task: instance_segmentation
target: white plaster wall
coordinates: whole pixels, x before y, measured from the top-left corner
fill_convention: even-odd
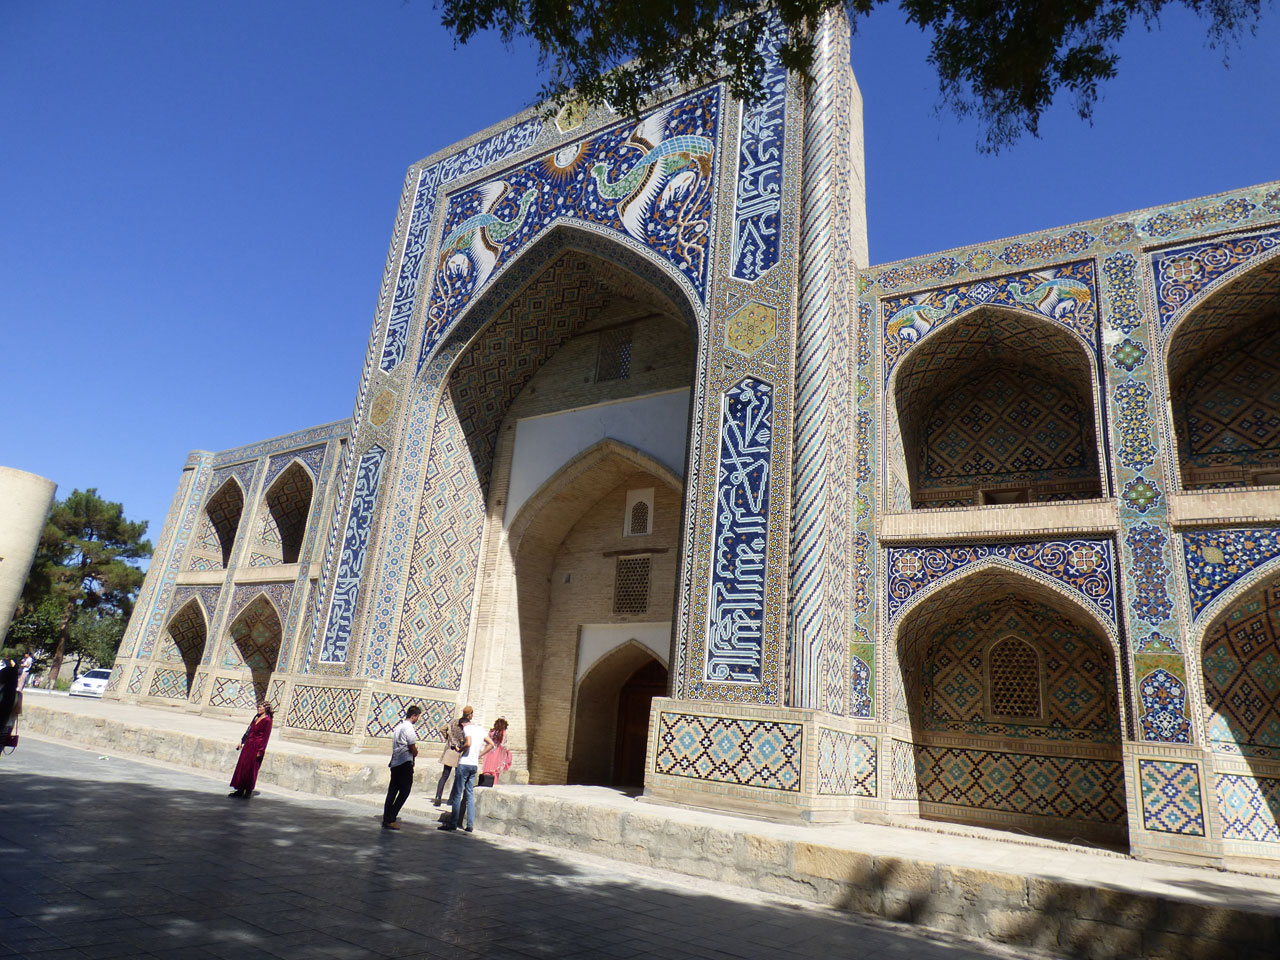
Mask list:
[[[668,666],[671,635],[671,622],[660,622],[613,624],[583,624],[580,629],[575,680],[575,688],[587,671],[607,654],[629,640],[635,640],[647,647],[664,666]]]
[[[687,442],[690,391],[683,389],[523,419],[518,422],[504,518],[504,528],[517,515],[521,506],[570,459],[604,439],[613,439],[639,449],[668,467],[678,476],[683,476]]]
[[[39,539],[56,490],[55,482],[35,474],[0,466],[0,640],[7,631],[37,548]]]

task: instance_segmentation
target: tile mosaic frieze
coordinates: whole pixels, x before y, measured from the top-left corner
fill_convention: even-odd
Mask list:
[[[1164,760],[1142,759],[1138,761],[1143,825],[1145,829],[1158,832],[1202,837],[1206,835],[1205,816],[1202,801],[1199,769],[1195,764]]]
[[[294,688],[285,719],[286,727],[338,734],[351,734],[355,732],[356,715],[360,698],[360,689],[297,684]]]
[[[1182,534],[1186,563],[1186,576],[1191,602],[1193,620],[1198,621],[1220,595],[1260,567],[1280,556],[1280,528],[1252,528],[1190,532]]]
[[[1159,251],[1151,256],[1160,331],[1165,334],[1178,313],[1224,279],[1236,273],[1242,268],[1280,250],[1280,229],[1263,233],[1222,239]]]
[[[704,716],[663,711],[659,715],[654,767],[656,773],[740,786],[755,787],[792,793],[800,791],[803,753],[803,728],[802,724]]]
[[[877,737],[821,728],[819,732],[818,757],[818,795],[875,797],[877,793]]]
[[[761,100],[745,108],[741,122],[734,206],[734,231],[732,249],[733,277],[750,282],[758,280],[778,262],[781,251],[784,137],[786,128],[787,74],[778,57],[779,46],[785,39],[785,32],[776,18],[771,18],[759,42],[766,64]]]

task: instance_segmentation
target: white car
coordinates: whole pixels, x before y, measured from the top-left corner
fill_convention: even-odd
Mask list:
[[[111,674],[111,669],[94,669],[88,671],[73,682],[69,691],[70,696],[81,696],[101,698],[104,692]]]

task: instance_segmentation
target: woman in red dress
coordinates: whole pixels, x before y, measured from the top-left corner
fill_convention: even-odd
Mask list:
[[[251,722],[236,749],[241,752],[230,784],[235,790],[230,796],[248,798],[252,796],[269,737],[271,732],[274,712],[270,704],[260,702],[257,706],[257,713]]]

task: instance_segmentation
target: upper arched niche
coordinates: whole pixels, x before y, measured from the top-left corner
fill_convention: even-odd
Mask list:
[[[300,462],[294,461],[278,477],[264,496],[260,517],[259,540],[252,565],[292,564],[298,562],[311,506],[314,486],[310,475]]]
[[[1206,297],[1178,322],[1169,341],[1166,361],[1181,481],[1184,490],[1280,484],[1280,259],[1279,255],[1246,272]]]
[[[907,354],[890,381],[891,394],[889,439],[891,457],[907,480],[911,508],[977,506],[985,504],[1090,499],[1102,496],[1095,411],[1095,380],[1087,351],[1071,333],[1055,323],[1021,312],[986,307],[954,320],[922,341]]]
[[[211,569],[224,568],[229,564],[242,514],[245,500],[243,488],[235,477],[229,477],[207,501],[194,539],[192,560],[188,566],[192,569]]]

